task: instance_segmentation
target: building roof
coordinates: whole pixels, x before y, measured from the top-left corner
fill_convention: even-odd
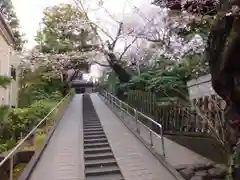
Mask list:
[[[74,85],[87,85],[92,86],[93,84],[93,82],[84,80],[73,80],[71,84]]]
[[[3,16],[1,12],[0,14],[0,32],[8,44],[11,45],[15,42],[15,39],[12,31],[11,30],[10,26],[8,25]]]

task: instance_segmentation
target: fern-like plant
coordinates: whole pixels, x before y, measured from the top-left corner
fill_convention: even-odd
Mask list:
[[[4,76],[0,75],[0,86],[4,88],[7,88],[7,86],[11,81],[12,78],[8,76]]]

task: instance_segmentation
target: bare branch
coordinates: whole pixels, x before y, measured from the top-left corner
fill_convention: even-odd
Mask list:
[[[91,27],[94,32],[98,37],[102,44],[104,44],[102,40],[102,39],[97,31],[97,28],[100,30],[107,36],[112,40],[114,39],[106,32],[106,31],[101,28],[96,24],[92,22],[91,22],[90,18],[88,16],[87,12],[84,7],[82,2],[80,1],[82,0],[74,0],[74,1],[76,5],[79,9],[79,11],[83,11],[87,21],[89,22]]]
[[[101,31],[108,37],[113,41],[115,39],[111,36],[110,36],[108,32],[107,32],[102,28],[96,24],[92,22],[89,23],[93,26],[93,25],[96,26],[91,28],[98,29]],[[102,40],[98,34],[97,34],[101,40]],[[95,32],[96,34],[96,29]]]
[[[111,46],[111,49],[109,50],[113,50],[115,48],[117,40],[118,40],[123,28],[123,23],[121,22],[120,21],[118,31],[116,37]]]
[[[102,64],[96,61],[93,62],[101,66],[106,67],[110,67],[110,65],[104,64]]]
[[[138,38],[136,36],[131,43],[126,47],[120,56],[119,60],[121,60],[123,56],[127,51],[134,43]]]

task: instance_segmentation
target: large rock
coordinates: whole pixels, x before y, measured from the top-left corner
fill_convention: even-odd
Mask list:
[[[198,171],[207,170],[214,167],[215,164],[213,163],[209,163],[207,164],[195,164],[193,168],[194,171]]]
[[[192,178],[191,177],[194,175],[194,171],[192,169],[188,168],[186,169],[182,169],[184,170],[179,171],[182,176],[186,179],[188,180]]]
[[[197,171],[195,174],[195,176],[200,176],[204,178],[205,179],[209,178],[208,177],[208,175],[207,170],[202,170],[204,171]]]
[[[217,167],[213,168],[212,168],[208,170],[209,177],[210,176],[213,178],[211,179],[216,178],[224,178],[226,172],[223,168]]]

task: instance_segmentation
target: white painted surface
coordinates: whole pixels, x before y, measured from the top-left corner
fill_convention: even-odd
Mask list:
[[[216,93],[213,89],[211,82],[211,76],[209,73],[208,75],[202,76],[196,79],[194,79],[188,82],[187,85],[189,89],[189,95],[190,99],[198,98],[211,95]]]

